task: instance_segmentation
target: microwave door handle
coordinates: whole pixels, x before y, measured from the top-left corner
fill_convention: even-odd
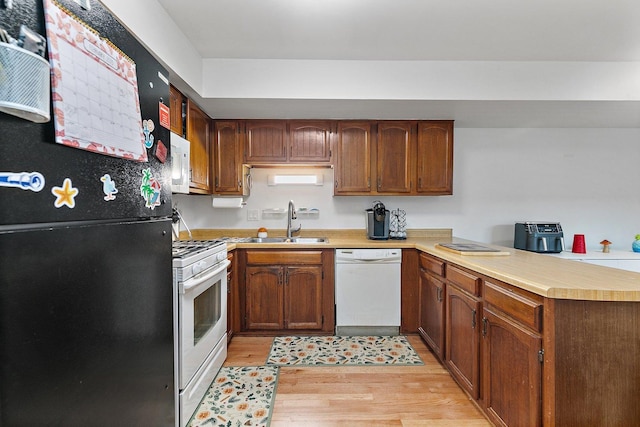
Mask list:
[[[225,271],[230,263],[230,260],[224,260],[219,267],[203,276],[199,277],[191,283],[183,286],[183,293],[214,277],[223,271]]]

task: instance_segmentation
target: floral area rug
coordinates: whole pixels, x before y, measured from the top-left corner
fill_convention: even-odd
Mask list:
[[[423,362],[404,336],[325,336],[305,337],[290,336],[286,337],[275,337],[266,364],[280,366],[303,365],[368,365],[422,365]]]
[[[194,427],[269,426],[275,397],[279,368],[272,366],[260,366],[258,367],[222,367],[204,397],[187,426]]]

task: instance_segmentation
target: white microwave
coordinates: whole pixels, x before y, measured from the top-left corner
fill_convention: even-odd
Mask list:
[[[171,131],[170,140],[171,150],[172,172],[171,189],[172,193],[189,193],[190,171],[190,142],[184,138],[172,132]]]

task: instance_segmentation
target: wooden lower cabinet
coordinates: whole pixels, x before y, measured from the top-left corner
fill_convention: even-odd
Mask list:
[[[533,427],[541,425],[542,341],[541,335],[512,320],[507,316],[492,308],[484,307],[482,321],[482,371],[483,381],[482,400],[487,415],[494,424],[501,426],[529,426]]]
[[[589,301],[541,297],[518,287],[424,253],[419,253],[423,279],[420,284],[420,333],[431,348],[438,348],[432,338],[438,334],[426,333],[430,316],[436,316],[437,286],[432,277],[445,278],[445,366],[463,389],[470,395],[492,423],[497,426],[602,426],[623,427],[640,425],[640,407],[637,403],[637,396],[640,391],[640,360],[638,356],[640,329],[640,304],[635,301]]]
[[[240,322],[238,301],[239,301],[237,281],[237,263],[235,259],[235,250],[228,253],[227,258],[230,263],[227,269],[227,340],[230,341],[234,335],[240,328]]]
[[[636,301],[589,301],[554,299],[544,300],[544,320],[543,407],[543,426],[592,426],[623,427],[640,425],[640,406],[637,401],[640,389],[640,303]]]
[[[480,379],[480,346],[479,339],[480,335],[479,320],[481,303],[477,297],[471,295],[449,283],[447,287],[446,298],[446,340],[445,363],[454,378],[459,384],[465,390],[475,399],[479,399]]]
[[[281,332],[292,331],[324,332],[333,333],[334,323],[333,251],[289,251],[247,250],[244,255],[246,264],[244,282],[244,332],[271,331]]]
[[[323,328],[322,285],[322,266],[249,266],[246,272],[246,299],[247,303],[246,318],[246,329],[273,329],[277,330],[292,329],[311,329],[318,330]]]
[[[248,266],[246,270],[246,284],[245,293],[246,297],[245,328],[250,330],[257,329],[285,329],[284,324],[284,266]]]
[[[446,286],[444,279],[439,278],[430,273],[425,269],[421,267],[419,283],[420,305],[419,326],[418,331],[422,337],[427,343],[435,354],[441,361],[444,360],[445,342],[445,308]]]
[[[313,329],[318,330],[322,329],[324,316],[322,304],[322,266],[290,266],[285,268],[284,276],[285,284],[285,292],[284,305],[285,318],[284,329]]]

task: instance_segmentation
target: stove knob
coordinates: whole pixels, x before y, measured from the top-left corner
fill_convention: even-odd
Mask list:
[[[193,273],[196,274],[197,274],[203,271],[206,266],[206,263],[203,261],[201,261],[193,265]]]
[[[218,253],[216,257],[217,261],[222,261],[226,259],[227,257],[225,253]]]

